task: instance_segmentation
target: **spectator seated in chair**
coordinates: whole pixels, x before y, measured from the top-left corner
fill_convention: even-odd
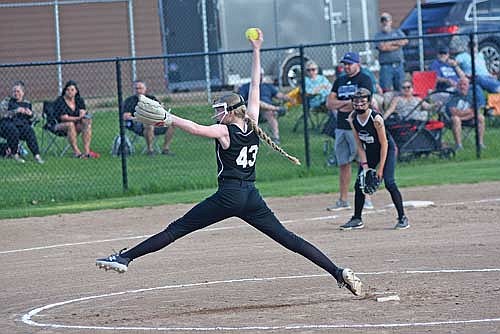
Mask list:
[[[457,85],[460,78],[464,78],[465,74],[459,66],[457,61],[451,58],[449,54],[449,47],[441,47],[438,51],[437,58],[433,61],[429,67],[429,70],[435,71],[437,75],[437,79],[436,90],[443,91],[447,90],[452,91],[456,91]]]
[[[171,150],[170,146],[172,142],[174,133],[174,127],[154,127],[150,125],[145,125],[139,122],[135,122],[133,119],[133,113],[135,112],[135,108],[138,102],[138,96],[143,95],[158,102],[155,96],[146,94],[147,90],[147,87],[144,81],[140,80],[135,80],[133,84],[134,94],[126,99],[124,102],[123,111],[123,116],[126,128],[132,131],[138,135],[145,138],[147,149],[147,155],[155,155],[154,144],[155,136],[161,135],[165,135],[163,147],[161,154],[173,156],[174,154]]]
[[[314,61],[310,60],[305,64],[306,73],[305,80],[305,91],[309,98],[308,101],[310,109],[324,108],[326,113],[326,101],[329,94],[331,90],[332,85],[328,79],[323,75],[319,73],[319,67]]]
[[[413,86],[411,81],[407,80],[403,82],[402,89],[402,94],[393,98],[389,106],[382,117],[386,120],[393,115],[398,115],[401,120],[417,122],[426,122],[429,117],[427,110],[431,110],[433,106],[425,101],[423,101],[420,97],[413,95]]]
[[[74,157],[83,159],[92,158],[99,158],[99,154],[91,150],[90,147],[92,136],[92,115],[87,112],[84,100],[81,96],[76,81],[69,80],[65,85],[60,96],[54,101],[54,111],[57,123],[53,128],[53,132],[60,132],[65,133],[73,151]],[[81,132],[84,151],[82,153],[77,144],[77,137]]]
[[[32,109],[32,104],[24,98],[25,90],[24,84],[20,81],[16,81],[12,88],[12,96],[4,99],[0,104],[0,137],[7,139],[7,156],[23,164],[26,161],[20,156],[19,149],[19,140],[25,140],[31,152],[33,153],[35,161],[40,164],[44,163],[41,157],[38,142],[32,124],[35,115]]]
[[[450,99],[446,106],[447,115],[450,119],[453,132],[456,144],[456,150],[460,150],[463,148],[462,143],[462,126],[474,127],[475,125],[472,90],[468,88],[470,87],[468,78],[459,79],[457,94]],[[478,113],[478,119],[479,141],[481,148],[487,148],[484,144],[485,118],[481,113]],[[485,101],[478,96],[477,97],[477,109],[485,105]]]
[[[489,93],[500,93],[500,81],[496,77],[489,72],[483,52],[478,52],[478,48],[476,43],[473,44],[473,49],[475,53],[475,80],[476,84]],[[471,80],[472,76],[472,58],[465,43],[457,43],[456,49],[458,53],[455,58],[460,67],[468,78]]]
[[[289,101],[292,99],[285,94],[279,92],[278,88],[272,84],[263,82],[264,70],[261,69],[260,99],[260,111],[259,116],[263,119],[258,121],[262,122],[267,121],[271,129],[271,138],[276,144],[280,145],[280,138],[278,118],[286,113],[286,108],[281,106],[276,105],[273,103],[273,99],[278,99],[284,101]],[[250,82],[241,86],[238,93],[243,97],[245,101],[248,101],[249,90],[250,88]]]

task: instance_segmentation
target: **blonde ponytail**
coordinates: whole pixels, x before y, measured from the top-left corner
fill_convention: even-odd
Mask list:
[[[274,150],[278,152],[284,156],[288,159],[293,163],[297,165],[301,164],[298,158],[295,157],[290,155],[279,146],[274,143],[271,139],[253,120],[249,118],[246,118],[248,124],[258,136],[260,138],[268,144]]]

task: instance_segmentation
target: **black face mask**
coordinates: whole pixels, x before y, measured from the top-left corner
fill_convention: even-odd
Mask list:
[[[359,115],[364,114],[369,108],[369,103],[368,101],[364,101],[360,102],[356,101],[358,103],[354,104],[354,100],[353,102],[353,110]]]
[[[368,110],[366,109],[354,109],[355,112],[359,115],[363,114]]]

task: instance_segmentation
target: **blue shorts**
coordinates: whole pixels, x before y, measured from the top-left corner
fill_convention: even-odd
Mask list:
[[[355,159],[357,151],[357,147],[354,135],[352,130],[340,129],[336,129],[335,132],[336,139],[335,140],[335,152],[336,158],[338,165],[343,165],[351,163]]]

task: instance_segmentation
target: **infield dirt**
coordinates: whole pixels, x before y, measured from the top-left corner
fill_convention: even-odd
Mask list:
[[[96,269],[93,260],[125,247],[130,247],[161,230],[169,223],[186,212],[193,205],[181,205],[109,210],[35,218],[0,221],[2,240],[0,251],[1,282],[0,333],[145,333],[144,329],[173,328],[184,331],[202,331],[235,333],[500,333],[500,182],[478,184],[406,188],[401,190],[405,201],[434,201],[434,207],[406,209],[412,227],[406,230],[393,230],[396,220],[395,209],[384,207],[391,203],[388,192],[381,190],[372,197],[376,210],[365,211],[363,230],[341,231],[337,228],[349,219],[353,211],[328,212],[324,209],[335,201],[337,194],[267,199],[268,204],[288,228],[319,247],[338,265],[351,267],[364,280],[366,296],[356,298],[345,289],[338,289],[335,280],[304,258],[287,250],[238,219],[230,219],[180,239],[165,249],[132,262],[127,273],[121,275]],[[26,324],[20,319],[34,308],[90,296],[97,297],[48,308],[31,317],[34,322],[51,326],[39,327]],[[400,301],[376,302],[377,297],[398,294]],[[124,291],[155,288],[133,293]],[[98,327],[116,327],[112,331]],[[215,327],[233,327],[225,330]]]

